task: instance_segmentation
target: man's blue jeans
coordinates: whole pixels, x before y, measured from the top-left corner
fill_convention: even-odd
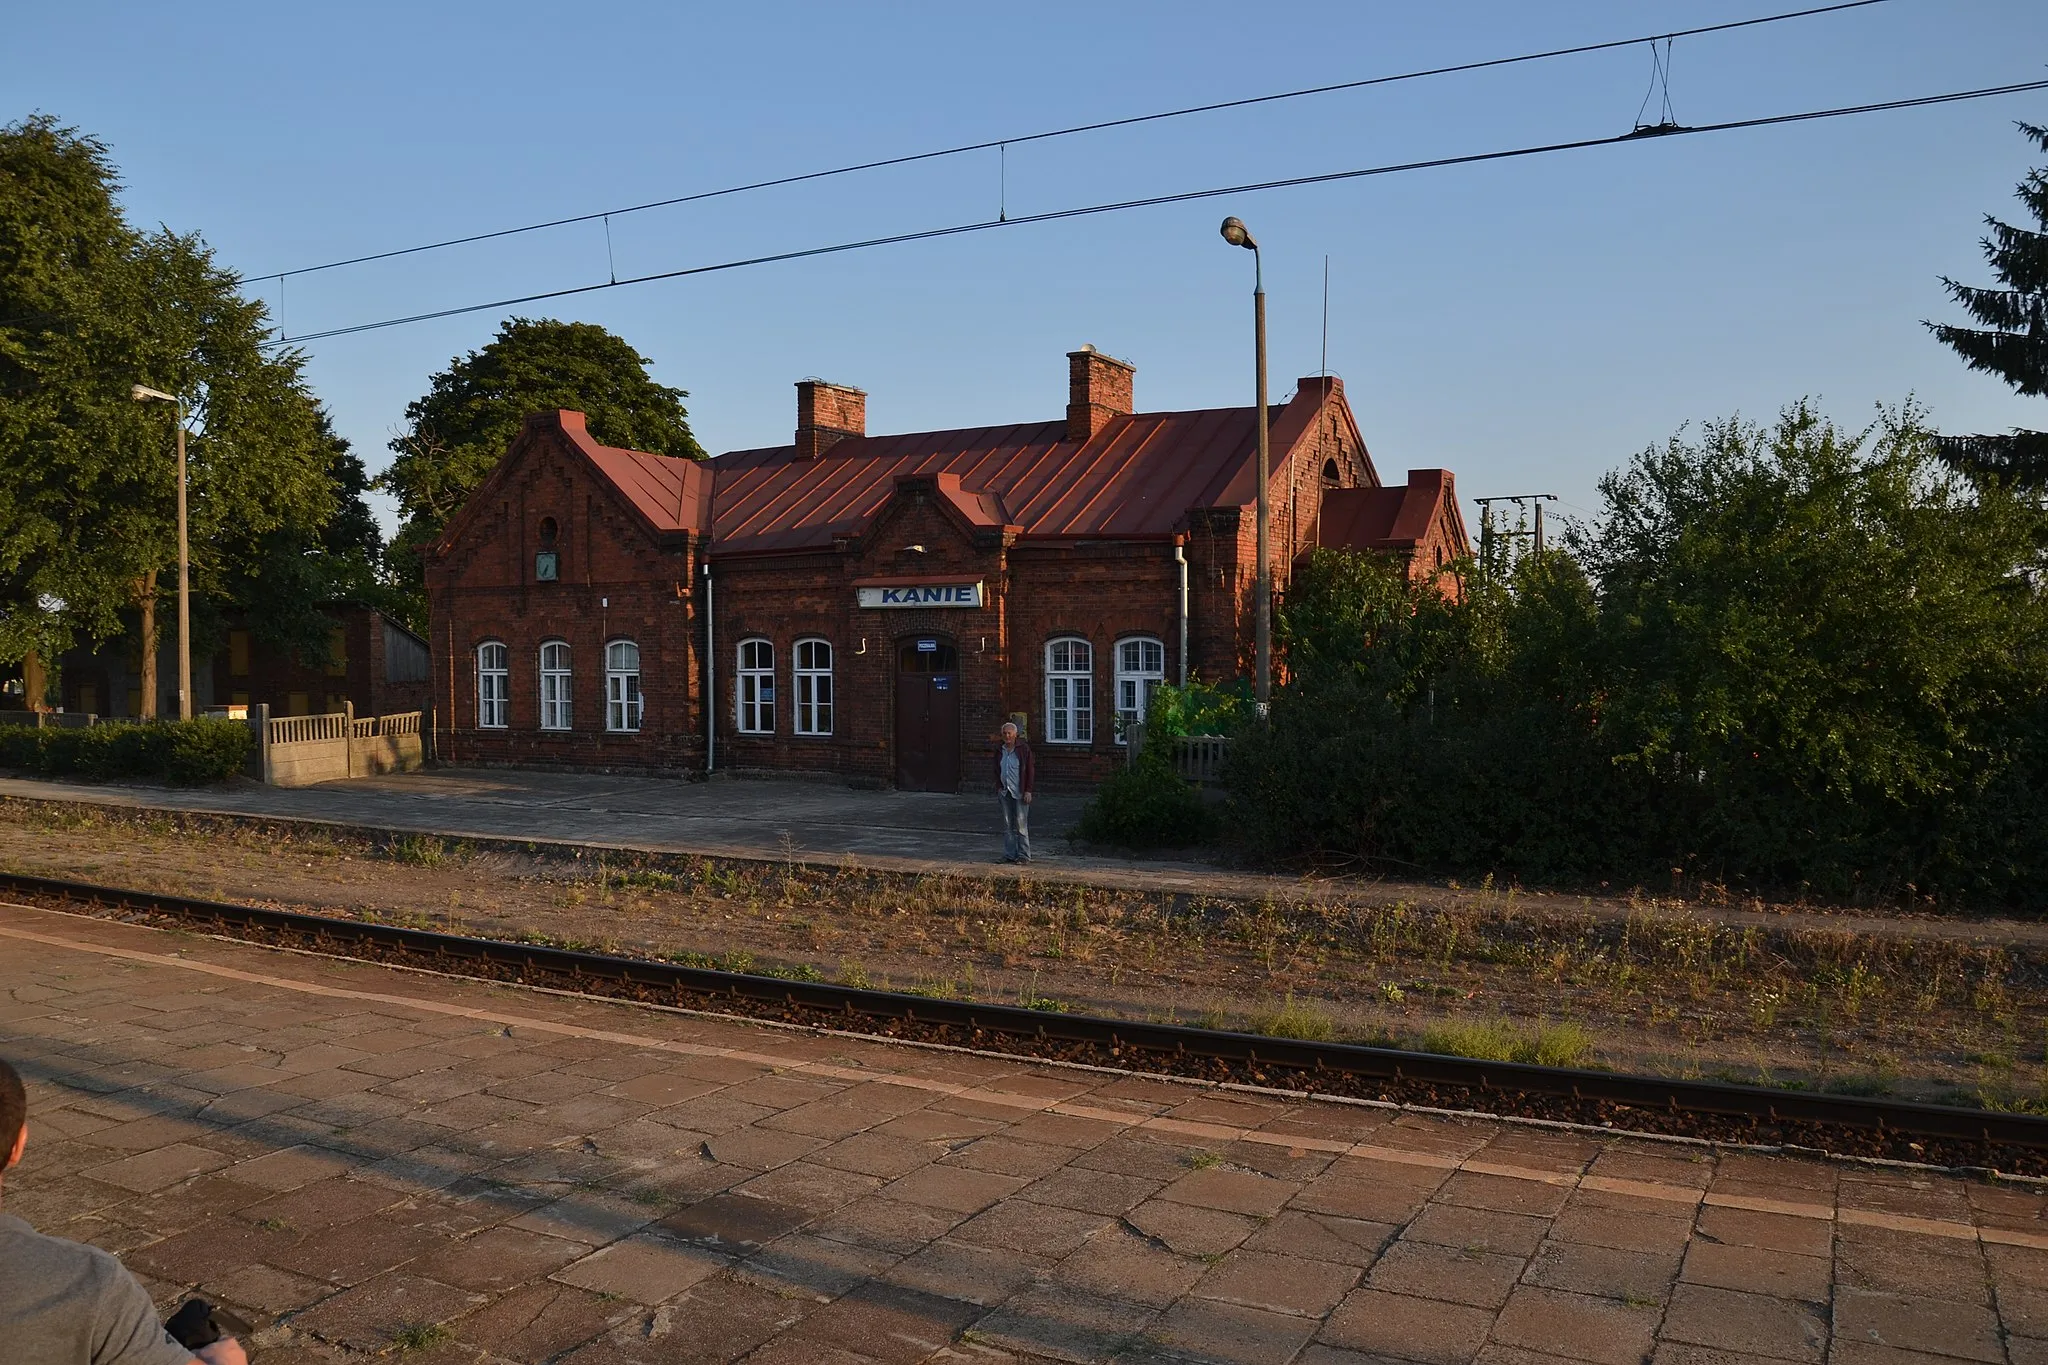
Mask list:
[[[1028,862],[1031,857],[1028,823],[1029,805],[1020,798],[1001,792],[999,796],[1004,821],[1004,857],[1009,860]]]

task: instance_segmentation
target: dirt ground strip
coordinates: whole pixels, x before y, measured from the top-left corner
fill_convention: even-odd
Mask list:
[[[634,1362],[1193,1361],[1360,1365],[1375,1361],[1830,1362],[2048,1362],[2048,1196],[2031,1186],[1443,1118],[917,1049],[468,983],[36,910],[0,907],[0,1047],[32,1081],[30,1154],[4,1193],[8,1212],[120,1253],[167,1306],[196,1289],[256,1319],[259,1365],[327,1365],[384,1353],[431,1362]]]
[[[1000,876],[895,872],[773,858],[743,859],[456,840],[227,816],[0,799],[0,868],[125,886],[940,995],[1566,1064],[2012,1108],[2048,1107],[2048,925],[1780,913],[1648,900],[1633,907],[1440,888],[1427,903],[1325,885],[1247,899]]]

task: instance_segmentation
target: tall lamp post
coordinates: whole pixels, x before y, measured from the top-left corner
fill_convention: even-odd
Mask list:
[[[130,390],[134,401],[161,401],[173,404],[176,411],[178,577],[178,706],[180,720],[192,720],[189,588],[189,564],[187,510],[187,483],[184,409],[182,400],[171,394],[135,383]]]
[[[1232,215],[1221,223],[1221,234],[1228,243],[1253,251],[1255,262],[1255,336],[1257,457],[1255,620],[1255,695],[1259,717],[1265,718],[1270,703],[1272,589],[1269,544],[1269,493],[1270,465],[1268,408],[1265,295],[1262,278],[1262,260],[1257,243],[1242,221]]]

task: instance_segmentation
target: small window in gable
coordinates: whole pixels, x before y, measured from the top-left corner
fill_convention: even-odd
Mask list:
[[[535,577],[537,581],[550,582],[559,580],[558,524],[553,517],[543,517],[539,527],[539,548],[535,557]]]

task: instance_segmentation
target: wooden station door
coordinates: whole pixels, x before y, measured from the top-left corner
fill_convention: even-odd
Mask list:
[[[958,792],[960,785],[960,686],[957,649],[944,638],[928,636],[905,639],[898,646],[895,701],[895,786],[900,790]]]

